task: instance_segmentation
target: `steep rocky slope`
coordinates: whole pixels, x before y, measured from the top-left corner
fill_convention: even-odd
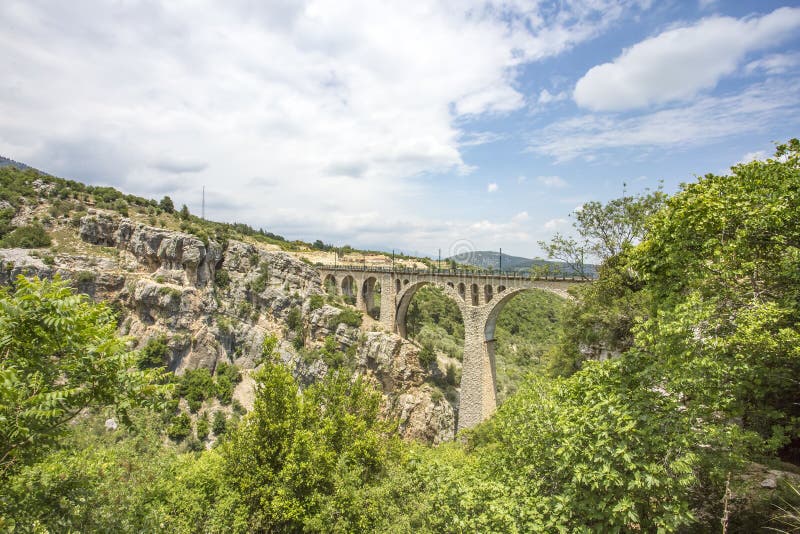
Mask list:
[[[144,347],[150,339],[165,338],[168,349],[167,367],[178,374],[204,366],[213,372],[220,362],[234,363],[246,371],[258,366],[263,339],[273,334],[278,340],[278,354],[304,384],[315,380],[326,374],[328,365],[316,351],[332,335],[338,349],[350,355],[347,369],[370,377],[384,391],[386,416],[399,418],[401,436],[437,443],[454,437],[454,408],[431,383],[430,371],[420,368],[417,346],[389,332],[378,331],[374,323],[359,328],[336,322],[342,306],[323,305],[312,309],[311,296],[324,294],[318,272],[289,254],[234,240],[222,243],[189,234],[146,225],[110,211],[91,209],[71,226],[54,222],[51,230],[62,239],[80,238],[80,246],[68,252],[16,249],[0,249],[0,283],[9,284],[19,274],[49,277],[57,275],[71,280],[77,289],[95,299],[108,301],[120,311],[120,333],[131,336],[136,347]],[[252,381],[245,378],[236,394],[246,407]],[[298,329],[287,328],[287,316],[299,314],[303,326]],[[36,209],[21,211],[20,223],[35,216]]]

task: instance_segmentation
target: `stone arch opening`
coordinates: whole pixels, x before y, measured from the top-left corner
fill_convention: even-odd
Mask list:
[[[480,299],[478,285],[473,283],[471,286],[471,302],[473,306],[478,306],[480,303]]]
[[[380,318],[381,296],[381,288],[380,283],[373,275],[364,280],[362,287],[362,295],[364,310],[366,313],[376,320]]]
[[[395,282],[395,291],[398,292],[401,290],[401,283],[400,279],[396,279]]]
[[[454,288],[454,283],[452,282],[447,282],[447,285],[452,288]]]
[[[543,364],[545,355],[552,346],[557,343],[558,325],[566,299],[562,296],[544,289],[536,288],[512,288],[497,293],[496,298],[491,302],[483,325],[482,340],[493,356],[496,399],[499,405],[515,391],[519,384],[521,376]]]
[[[466,301],[466,285],[462,282],[458,284],[458,294],[462,300]]]
[[[410,282],[408,281],[410,280],[406,279],[403,282],[403,286],[408,286]]]
[[[333,295],[337,294],[337,281],[335,276],[329,273],[324,279],[323,283],[323,287],[325,291],[329,294],[333,294]]]
[[[499,285],[501,286],[498,286],[498,293],[501,293],[505,291],[506,289],[507,288],[503,285]]]
[[[493,297],[493,288],[490,283],[484,286],[484,298],[487,303],[491,301]]]
[[[459,339],[458,343],[463,345],[464,329],[464,322],[462,306],[455,290],[451,287],[432,283],[428,281],[414,282],[406,288],[403,293],[399,294],[396,313],[396,326],[397,332],[401,337],[408,338],[410,333],[417,334],[416,327],[418,323],[414,323],[420,318],[414,316],[418,307],[411,304],[421,288],[426,287],[422,295],[436,301],[431,314],[434,321],[444,318],[448,323],[446,330],[455,332]],[[408,310],[411,309],[412,316],[409,324]],[[451,324],[456,322],[460,325],[456,328]],[[457,321],[452,318],[457,315]]]
[[[341,284],[341,292],[344,299],[348,304],[354,305],[356,302],[356,283],[354,279],[351,275],[347,275],[343,277]]]

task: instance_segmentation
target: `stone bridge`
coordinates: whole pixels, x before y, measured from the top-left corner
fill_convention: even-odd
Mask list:
[[[583,280],[570,278],[533,279],[520,273],[498,273],[461,270],[396,270],[353,266],[318,267],[324,286],[347,298],[363,311],[375,316],[379,313],[379,320],[388,330],[407,338],[406,314],[415,292],[424,285],[431,284],[441,288],[447,296],[458,304],[465,326],[464,349],[458,422],[458,430],[472,427],[489,417],[496,410],[496,379],[494,349],[496,321],[505,304],[515,296],[526,290],[544,290],[568,299],[567,288]]]

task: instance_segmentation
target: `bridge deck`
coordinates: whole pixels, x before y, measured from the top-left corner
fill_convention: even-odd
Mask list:
[[[335,266],[319,265],[314,267],[319,271],[358,272],[402,275],[453,277],[461,277],[466,278],[470,277],[506,279],[513,279],[523,281],[561,281],[580,282],[593,279],[588,277],[562,275],[540,276],[532,276],[528,273],[523,273],[516,271],[478,270],[456,269],[418,269],[406,268],[372,267],[361,265],[339,265]]]

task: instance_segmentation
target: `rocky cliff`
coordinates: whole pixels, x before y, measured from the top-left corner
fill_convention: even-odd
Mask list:
[[[378,331],[376,325],[356,327],[334,321],[341,307],[326,305],[312,309],[311,296],[324,294],[317,271],[286,253],[268,250],[233,239],[224,243],[201,239],[195,235],[153,227],[102,210],[91,210],[79,222],[76,232],[84,246],[81,253],[60,253],[50,257],[44,250],[0,249],[0,283],[9,284],[19,274],[65,278],[94,299],[108,301],[120,311],[120,334],[130,335],[138,347],[144,347],[151,338],[165,338],[168,348],[167,367],[178,374],[204,366],[213,372],[219,362],[233,362],[246,371],[257,367],[265,335],[277,336],[279,355],[303,384],[311,382],[325,375],[329,365],[312,350],[332,336],[338,349],[351,355],[348,370],[368,376],[384,391],[386,416],[398,418],[401,435],[434,443],[452,439],[454,431],[454,408],[430,382],[430,372],[419,367],[418,346],[389,332]],[[302,328],[287,329],[288,314],[299,314]],[[238,391],[246,406],[249,391]],[[252,381],[244,380],[242,388],[252,387]]]

